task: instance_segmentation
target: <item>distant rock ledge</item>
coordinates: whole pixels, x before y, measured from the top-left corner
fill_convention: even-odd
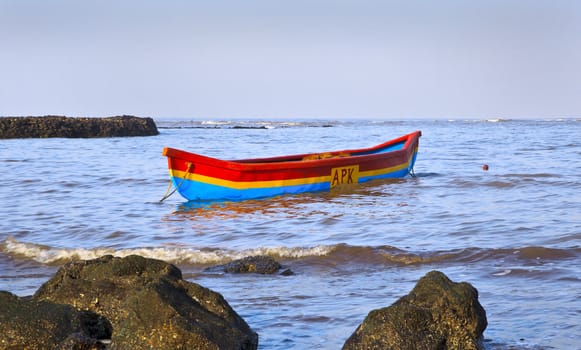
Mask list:
[[[146,136],[152,136],[160,134],[152,118],[144,118],[124,115],[120,116],[97,118],[77,118],[61,116],[19,117],[0,117],[0,139],[27,138],[88,138],[111,137]]]

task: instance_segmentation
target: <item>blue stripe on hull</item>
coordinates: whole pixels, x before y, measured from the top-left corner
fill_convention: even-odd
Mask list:
[[[189,200],[239,200],[260,198],[269,197],[285,194],[294,194],[307,192],[328,191],[331,185],[327,182],[312,184],[289,186],[265,188],[235,189],[189,180],[181,181],[184,179],[172,177],[173,185],[180,188],[178,190],[182,196]]]
[[[404,145],[405,145],[405,141],[403,142],[397,143],[393,145],[377,150],[370,151],[366,152],[356,152],[356,156],[363,155],[386,153],[403,149]]]

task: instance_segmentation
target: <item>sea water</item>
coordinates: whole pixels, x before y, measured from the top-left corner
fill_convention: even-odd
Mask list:
[[[161,135],[150,137],[83,139],[30,139],[0,140],[0,288],[22,296],[32,294],[66,262],[75,259],[92,259],[108,253],[119,256],[137,254],[170,262],[180,267],[186,279],[219,292],[259,335],[260,349],[338,349],[371,310],[388,306],[411,290],[419,278],[432,270],[442,271],[454,281],[467,281],[479,290],[479,300],[487,312],[488,326],[484,334],[487,349],[581,349],[581,120],[431,120],[397,121],[366,120],[232,121],[170,120],[157,120]],[[223,159],[260,157],[369,147],[416,130],[423,131],[413,178],[372,181],[342,193],[313,193],[239,202],[188,203],[177,194],[160,203],[168,184],[167,161],[161,154],[164,145]],[[268,254],[296,273],[292,276],[244,274],[238,275],[203,272],[210,266],[257,254]]]

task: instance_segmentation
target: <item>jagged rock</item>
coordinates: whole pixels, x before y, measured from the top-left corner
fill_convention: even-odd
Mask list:
[[[43,117],[0,117],[0,139],[23,138],[49,138],[53,137],[74,138],[113,137],[134,136],[151,136],[159,134],[156,124],[151,118],[141,118],[133,116],[123,116],[100,118],[75,118],[60,116],[45,116]]]
[[[111,324],[107,320],[93,312],[87,311],[80,311],[69,305],[65,305],[19,297],[8,292],[0,292],[0,349],[68,349],[85,350],[103,349],[105,345],[99,340],[111,338]]]
[[[432,349],[436,350],[453,349],[482,349],[482,336],[487,324],[485,311],[478,301],[478,291],[467,282],[455,283],[442,273],[437,271],[431,271],[419,280],[415,287],[408,295],[404,296],[388,307],[371,311],[365,319],[343,346],[343,350],[370,349]]]
[[[256,349],[258,345],[258,337],[245,322],[229,305],[221,295],[199,285],[183,280],[179,269],[173,265],[157,260],[134,256],[119,258],[111,256],[104,256],[98,259],[68,263],[59,270],[54,277],[42,286],[33,296],[34,300],[67,304],[102,315],[112,323],[111,348],[118,349],[234,349]]]
[[[273,274],[279,271],[282,267],[278,262],[271,257],[267,256],[250,256],[230,262],[226,264],[214,266],[205,270],[211,272],[242,273],[272,274]],[[284,275],[293,275],[292,271],[288,270],[284,270]]]

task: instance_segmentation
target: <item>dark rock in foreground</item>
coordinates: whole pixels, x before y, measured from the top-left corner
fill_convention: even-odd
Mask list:
[[[477,290],[468,283],[455,283],[449,280],[442,272],[432,271],[421,278],[411,292],[388,307],[371,311],[362,323],[351,336],[344,345],[343,350],[368,349],[464,349],[482,349],[482,336],[487,324],[486,314],[479,302]]]
[[[250,256],[221,265],[214,266],[205,270],[211,272],[240,273],[274,274],[279,271],[282,267],[278,262],[271,257],[267,256]]]
[[[94,260],[71,262],[62,267],[51,280],[42,285],[31,299],[36,302],[46,302],[71,305],[80,310],[85,310],[104,317],[112,326],[110,348],[117,349],[256,349],[258,345],[258,337],[245,322],[229,305],[221,295],[199,285],[183,280],[179,269],[173,265],[157,260],[134,256],[123,258],[105,256]],[[13,346],[27,347],[28,344],[17,343]]]
[[[112,329],[110,323],[104,318],[91,311],[80,311],[71,306],[42,301],[31,300],[30,298],[21,298],[7,292],[0,292],[0,348],[5,349],[15,348],[38,349],[100,349],[106,346],[99,341],[103,339],[110,339]]]
[[[0,117],[0,139],[25,138],[50,138],[54,137],[69,138],[123,137],[128,136],[151,136],[159,134],[156,124],[151,118],[141,118],[133,116],[122,116],[102,118],[73,118],[61,116],[45,116],[43,117]]]
[[[184,281],[178,268],[162,261],[135,256],[123,258],[104,256],[94,260],[72,262],[65,265],[31,297],[21,298],[7,292],[0,292],[0,349],[74,349],[78,350],[139,349],[258,349],[258,336],[219,294],[194,283]],[[441,272],[433,271],[421,278],[411,292],[388,307],[372,311],[344,344],[343,349],[457,349],[482,350],[483,333],[487,325],[486,314],[479,302],[477,290],[468,283],[453,283]],[[270,258],[261,256],[242,259],[232,266],[233,271],[252,272],[262,269],[254,265],[264,263],[267,272],[278,264]]]

